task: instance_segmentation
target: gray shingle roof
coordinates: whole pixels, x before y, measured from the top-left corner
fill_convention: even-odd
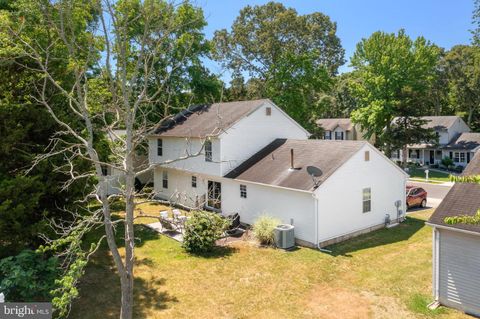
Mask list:
[[[423,116],[422,119],[426,120],[429,122],[424,125],[425,128],[432,128],[436,130],[445,130],[451,127],[460,117],[456,116]]]
[[[457,224],[453,225],[449,225],[445,224],[444,219],[447,217],[451,217],[461,215],[475,215],[480,208],[480,185],[471,183],[456,183],[450,190],[442,202],[429,219],[429,223],[438,225],[447,226],[453,228],[466,230],[480,233],[480,225]],[[473,158],[463,173],[464,176],[473,175],[480,175],[480,151]]]
[[[480,146],[480,133],[466,132],[468,133],[462,133],[462,134],[458,136],[458,138],[453,140],[452,142],[445,146],[445,149],[469,150],[472,150]]]
[[[336,127],[340,127],[342,129],[346,131],[350,131],[352,130],[354,126],[352,122],[349,118],[326,118],[324,119],[318,119],[316,122],[317,125],[321,126],[324,130],[329,131],[334,131]]]
[[[224,177],[265,184],[308,191],[315,190],[313,180],[306,170],[307,166],[316,166],[322,171],[322,175],[316,179],[320,185],[344,163],[363,147],[368,142],[362,141],[347,141],[315,140],[295,140],[277,139],[230,172]],[[296,169],[292,170],[290,168],[291,149],[294,149],[294,165]]]
[[[165,120],[160,123],[154,134],[161,136],[182,137],[199,137],[203,138],[209,136],[217,136],[262,105],[271,101],[267,99],[259,99],[261,100],[239,101],[233,102],[217,103],[206,105],[197,105],[189,107],[173,117]]]

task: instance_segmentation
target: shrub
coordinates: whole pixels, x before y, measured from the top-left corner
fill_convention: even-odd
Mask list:
[[[461,173],[464,169],[465,168],[461,165],[457,165],[454,169],[455,172]]]
[[[36,301],[37,302],[48,301],[52,300],[50,291],[55,288],[55,281],[60,274],[57,267],[58,263],[57,258],[53,257],[47,258],[44,254],[29,250],[24,250],[18,255],[5,258],[0,260],[0,292],[4,293],[7,301],[26,302]]]
[[[276,218],[269,216],[265,215],[258,218],[253,226],[253,232],[254,236],[258,239],[261,244],[266,245],[272,245],[275,239],[274,236],[274,228],[282,222]]]
[[[450,157],[445,157],[441,160],[441,164],[448,169],[452,166],[453,166],[454,162],[453,161]]]
[[[230,224],[230,221],[222,217],[216,213],[201,211],[195,211],[187,221],[186,220],[184,235],[183,246],[188,252],[195,253],[205,253],[211,251],[215,245],[215,241],[219,239]]]

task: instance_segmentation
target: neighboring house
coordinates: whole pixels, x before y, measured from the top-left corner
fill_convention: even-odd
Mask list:
[[[107,195],[117,194],[121,192],[125,181],[124,178],[124,172],[118,169],[116,169],[110,166],[104,165],[102,168],[102,173],[105,177],[108,182],[107,189]],[[147,169],[149,164],[147,155],[135,154],[133,162],[134,162],[134,167],[136,171]],[[153,183],[153,173],[149,171],[136,178],[135,185],[137,189],[138,189],[145,185]],[[106,135],[112,144],[112,147],[115,147],[114,144],[117,143],[118,139],[126,135],[126,130],[114,130]]]
[[[323,119],[318,119],[316,122],[317,125],[323,129],[323,139],[330,140],[365,140],[362,132],[359,125],[354,125],[349,118],[327,118]]]
[[[433,227],[433,293],[436,301],[441,304],[461,310],[471,315],[480,316],[480,225],[455,224],[450,226],[444,222],[444,218],[461,215],[475,215],[480,208],[480,184],[456,183],[430,218],[427,224]],[[480,175],[480,153],[477,153],[465,170],[463,175]]]
[[[278,218],[284,223],[295,224],[295,236],[300,244],[311,246],[323,246],[354,235],[384,226],[388,216],[394,222],[405,210],[405,194],[406,174],[369,143],[358,141],[334,141],[308,140],[309,133],[269,100],[222,103],[192,107],[169,120],[161,123],[156,133],[149,137],[149,158],[151,164],[159,164],[154,173],[154,185],[156,196],[174,203],[217,211],[223,214],[239,213],[243,223],[253,224],[260,215],[267,214]],[[307,173],[307,166],[314,166],[321,170],[322,174],[314,178]]]
[[[423,127],[434,129],[438,138],[438,143],[421,143],[407,146],[408,152],[407,161],[419,163],[423,165],[431,165],[440,164],[443,157],[449,157],[453,160],[455,165],[466,166],[470,161],[476,151],[479,147],[480,133],[469,133],[470,129],[460,116],[426,116],[421,118],[428,121]],[[402,150],[393,151],[392,160],[401,160],[402,156]]]

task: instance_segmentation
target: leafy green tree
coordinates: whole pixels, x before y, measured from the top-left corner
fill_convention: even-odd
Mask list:
[[[355,72],[348,72],[339,75],[334,79],[334,83],[330,94],[331,100],[329,107],[322,111],[322,117],[331,118],[349,118],[352,112],[358,107],[356,98],[352,89],[356,80],[357,82],[358,80]]]
[[[374,32],[368,39],[364,39],[359,43],[351,60],[352,65],[358,78],[353,84],[352,88],[359,108],[352,112],[352,118],[354,122],[359,123],[367,138],[374,136],[379,147],[383,148],[389,157],[393,147],[404,146],[414,141],[419,142],[429,139],[430,132],[424,136],[417,134],[413,137],[410,133],[420,128],[421,122],[417,119],[425,108],[425,99],[435,74],[435,67],[439,57],[439,49],[421,36],[413,41],[405,33],[403,29],[396,33]],[[398,125],[392,133],[392,121],[397,117],[403,117],[403,125]],[[401,138],[396,145],[393,145],[394,138]]]
[[[457,113],[465,114],[467,124],[473,129],[480,129],[480,47],[476,46],[458,45],[446,53],[445,59],[449,88],[449,95],[451,103],[455,106]]]
[[[474,27],[471,32],[473,37],[472,40],[472,44],[478,46],[480,46],[480,0],[474,0],[474,9],[472,19],[472,23]]]
[[[33,77],[25,96],[45,110],[54,125],[52,141],[43,153],[33,159],[36,168],[46,162],[50,170],[67,173],[68,177],[60,189],[67,189],[80,179],[93,182],[94,187],[87,190],[82,202],[91,204],[69,211],[74,219],[56,225],[62,236],[48,242],[48,246],[39,248],[43,252],[53,252],[61,258],[65,276],[56,281],[53,301],[63,316],[68,312],[68,304],[79,294],[75,287],[90,256],[98,246],[82,247],[82,238],[96,227],[103,226],[107,243],[119,277],[121,292],[120,318],[129,319],[133,317],[135,249],[134,212],[138,197],[152,198],[153,194],[144,189],[139,191],[135,190],[135,178],[157,166],[146,164],[139,169],[134,163],[136,151],[147,143],[147,135],[158,127],[157,119],[164,119],[179,105],[187,101],[211,98],[209,94],[201,96],[199,92],[211,88],[222,87],[220,83],[199,64],[201,52],[208,51],[208,44],[203,38],[203,12],[186,1],[176,4],[161,0],[82,1],[68,0],[50,0],[44,1],[20,0],[13,2],[14,11],[1,11],[0,32],[2,60],[30,73]],[[123,185],[116,195],[108,195],[109,179],[102,174],[105,166],[122,172]],[[113,221],[111,203],[123,203],[125,214],[121,219]],[[104,137],[120,127],[126,134],[117,137],[115,143],[107,143]],[[118,223],[124,224],[121,254],[116,234]],[[58,154],[60,162],[51,162]]]
[[[214,45],[213,58],[221,62],[223,66],[232,71],[235,82],[232,91],[243,92],[237,89],[243,86],[238,82],[243,76],[248,77],[245,87],[246,91],[245,97],[252,98],[270,98],[303,125],[309,127],[312,115],[316,113],[323,102],[325,95],[330,90],[331,82],[330,77],[336,74],[338,69],[344,62],[344,51],[336,34],[336,24],[327,16],[319,12],[300,16],[293,8],[287,8],[280,3],[270,2],[264,5],[254,6],[247,6],[241,10],[233,24],[230,32],[224,29],[216,31],[213,41]],[[239,97],[238,93],[232,96]]]
[[[42,154],[52,142],[52,138],[59,127],[41,104],[31,96],[40,77],[34,70],[34,65],[28,56],[19,56],[16,47],[9,44],[10,34],[0,32],[0,75],[2,79],[0,83],[0,135],[2,139],[0,146],[0,258],[17,254],[24,249],[34,249],[44,242],[38,234],[53,235],[47,223],[47,219],[60,220],[69,220],[70,214],[65,214],[65,209],[76,207],[75,201],[83,197],[84,192],[90,188],[85,180],[72,184],[67,188],[61,187],[70,177],[56,169],[63,165],[64,158],[61,154],[51,157],[48,162],[40,163],[30,170],[37,155]],[[0,17],[3,28],[13,16],[18,15],[26,18],[37,17],[41,14],[27,1],[4,1],[0,6]],[[71,82],[71,75],[65,71],[69,61],[58,59],[51,71],[63,82]],[[66,117],[71,116],[66,100],[48,90],[48,98],[55,102],[55,109]],[[33,39],[39,42],[45,41],[48,35],[43,28],[24,28],[23,37]]]
[[[47,257],[43,254],[30,250],[25,250],[16,256],[8,257],[0,260],[0,291],[4,293],[7,301],[14,302],[46,302],[51,300],[51,292],[54,288],[54,281],[59,277],[58,264],[58,259],[54,257]]]

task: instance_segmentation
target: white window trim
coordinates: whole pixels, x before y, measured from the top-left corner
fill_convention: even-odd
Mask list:
[[[211,141],[206,139],[204,147],[205,151],[205,161],[208,162],[212,162],[213,160],[213,146]]]
[[[162,188],[164,189],[168,189],[169,184],[168,173],[167,171],[162,171]],[[166,183],[166,188],[165,185],[165,181]]]
[[[371,188],[369,187],[362,189],[362,213],[367,213],[372,211],[372,203]],[[365,210],[365,203],[368,202],[369,202],[369,210]],[[368,194],[368,198],[366,200],[365,197],[366,191],[368,191],[367,194]]]
[[[157,156],[163,156],[163,140],[161,139],[157,139]]]

